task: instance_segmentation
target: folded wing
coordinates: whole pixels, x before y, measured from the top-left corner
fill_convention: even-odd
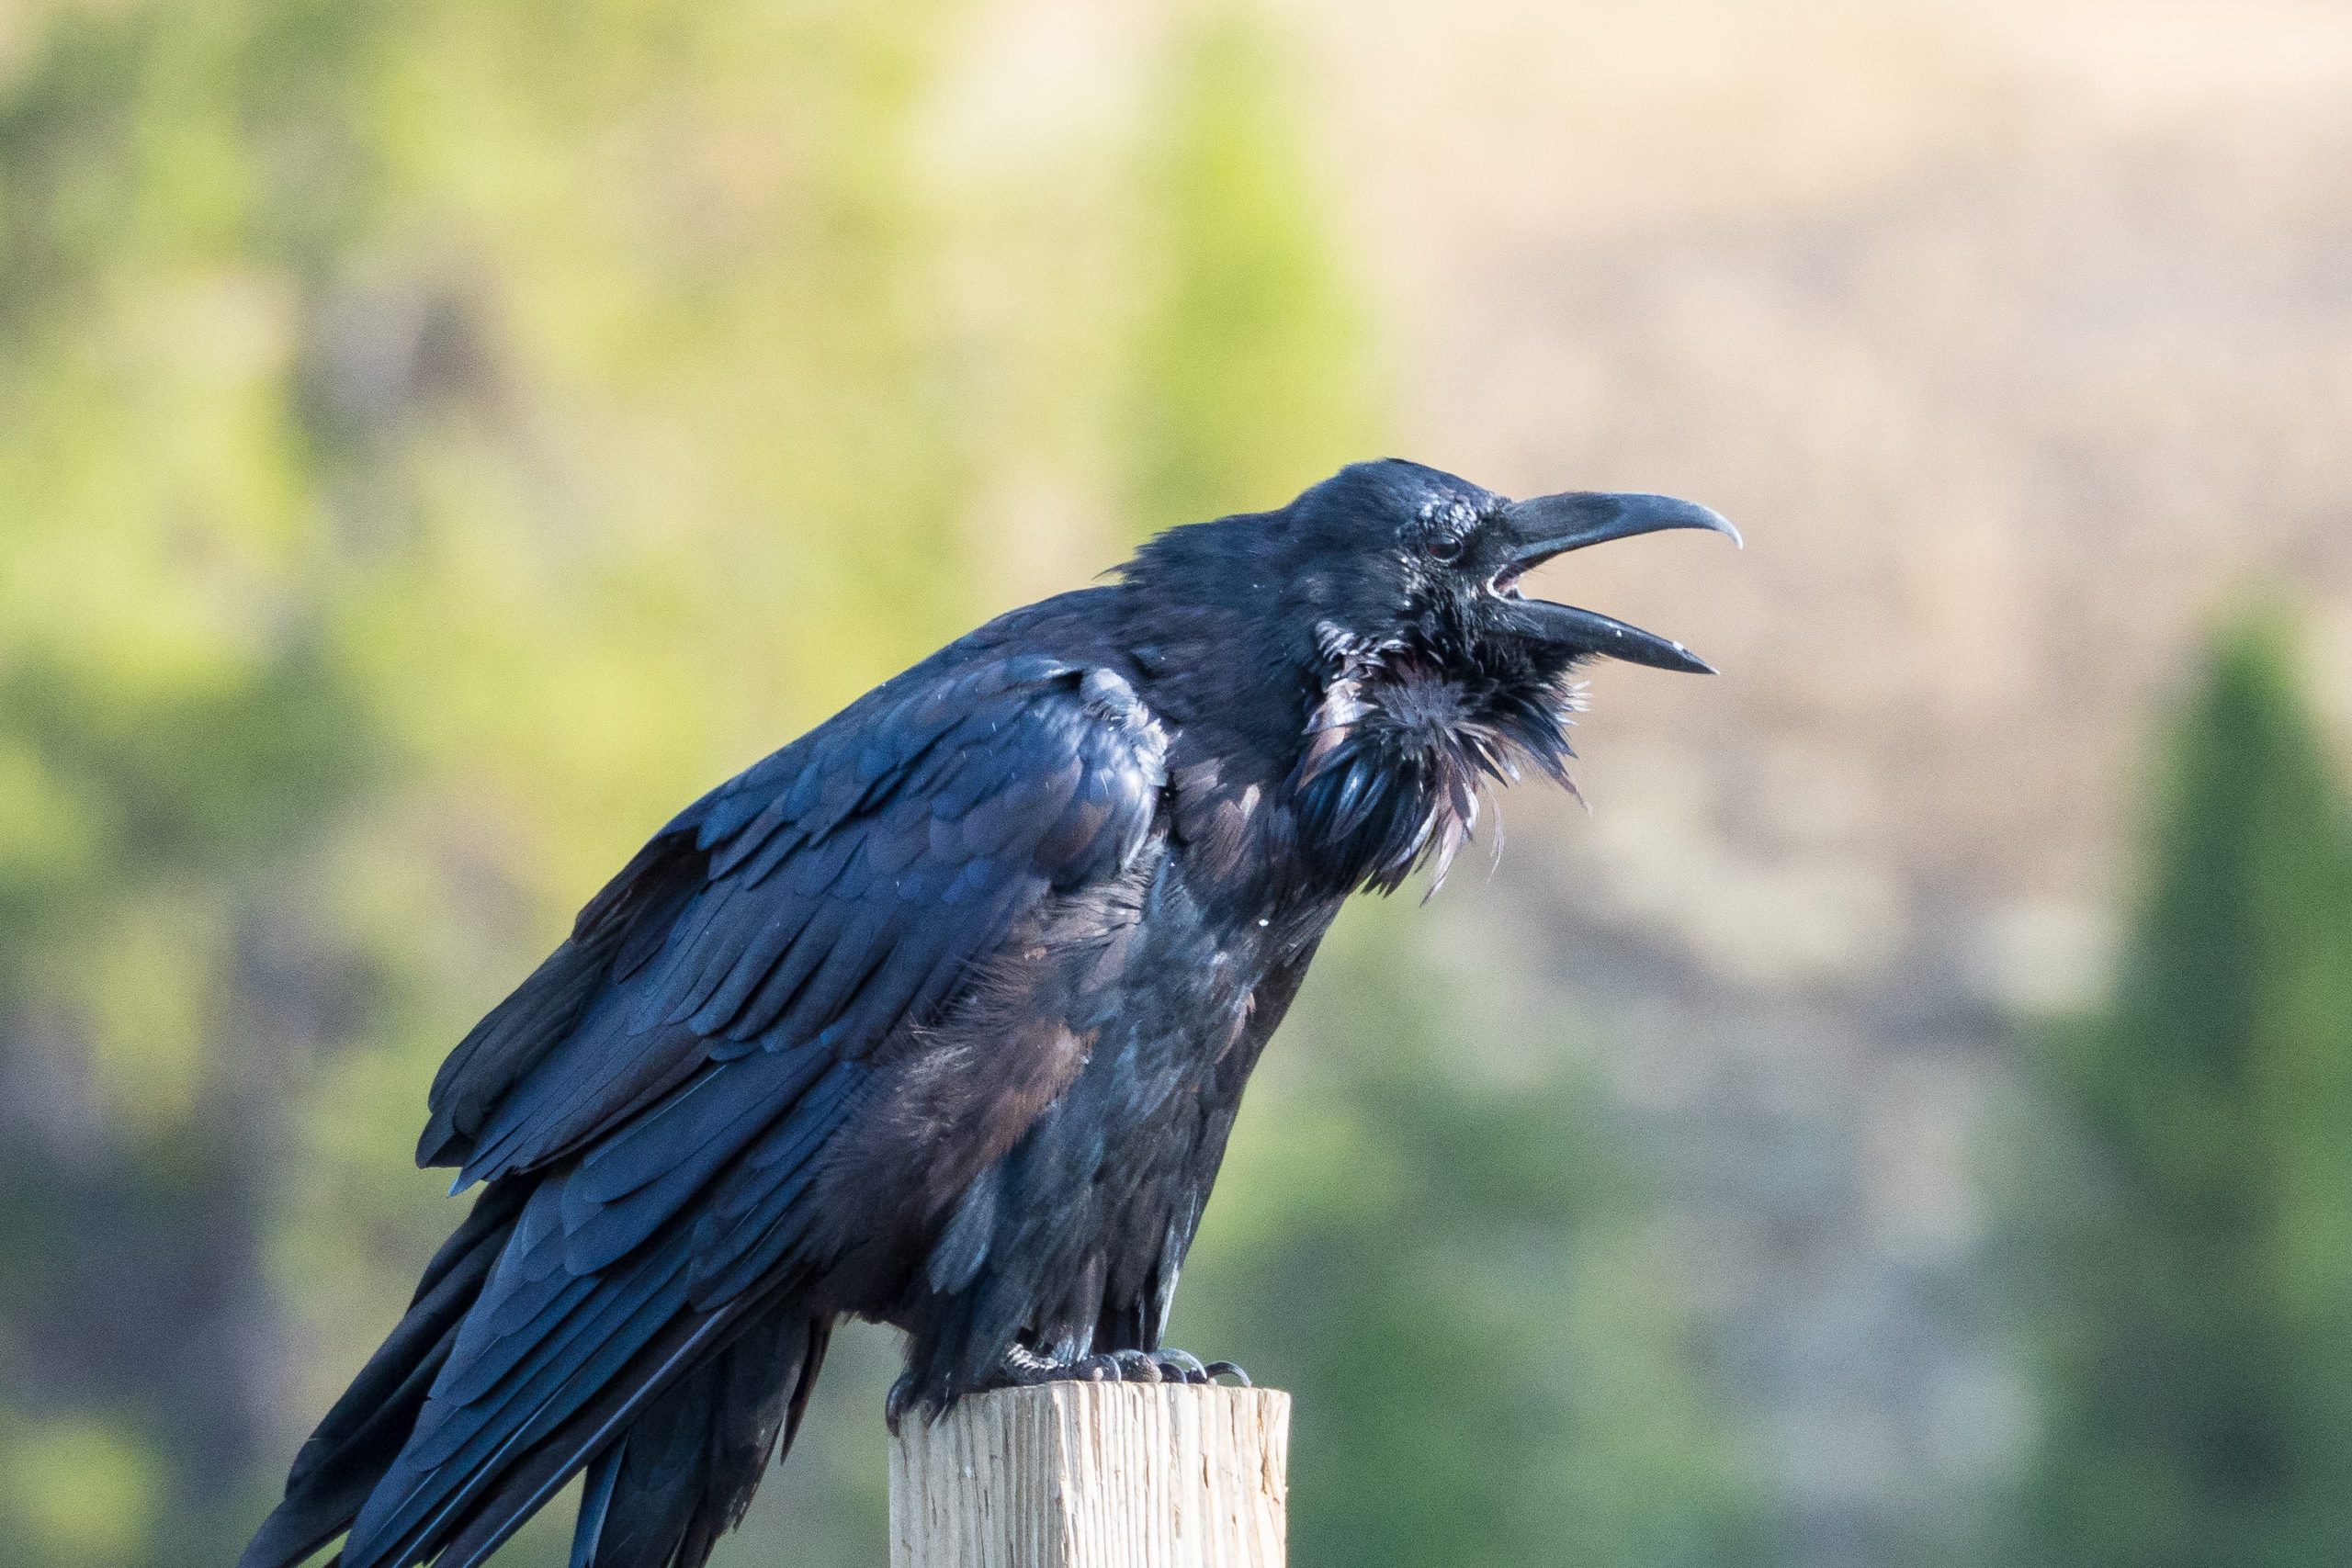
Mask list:
[[[682,812],[582,913],[571,939],[455,1051],[435,1083],[420,1163],[459,1166],[458,1180],[534,1188],[477,1300],[455,1330],[411,1433],[361,1510],[344,1555],[348,1568],[419,1561],[456,1540],[474,1561],[671,1385],[774,1309],[776,1289],[801,1266],[819,1156],[870,1091],[876,1048],[894,1032],[935,1017],[1019,921],[1050,897],[1119,877],[1145,850],[1162,800],[1164,737],[1121,678],[1034,654],[956,662],[944,655],[899,678]],[[704,1214],[722,1187],[730,1213]]]

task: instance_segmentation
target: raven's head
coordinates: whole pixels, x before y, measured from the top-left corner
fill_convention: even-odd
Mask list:
[[[1706,507],[1660,495],[1575,492],[1512,502],[1450,474],[1400,459],[1356,464],[1304,493],[1283,513],[1270,514],[1263,542],[1300,614],[1315,613],[1320,640],[1409,649],[1457,679],[1547,682],[1582,660],[1599,655],[1683,672],[1713,672],[1679,644],[1587,610],[1521,596],[1523,573],[1561,554],[1614,539],[1667,529],[1708,529],[1739,538],[1732,525]]]
[[[1292,711],[1299,751],[1290,785],[1302,835],[1346,885],[1391,890],[1425,862],[1442,871],[1473,826],[1483,784],[1513,780],[1525,761],[1568,786],[1566,718],[1577,705],[1571,671],[1585,660],[1604,656],[1679,671],[1712,672],[1682,645],[1585,609],[1522,596],[1522,574],[1555,556],[1601,542],[1664,529],[1703,528],[1739,537],[1730,523],[1702,506],[1657,495],[1576,492],[1513,502],[1447,473],[1396,459],[1351,466],[1279,511],[1172,531],[1147,547],[1130,575],[1173,568],[1227,604],[1250,605],[1249,624],[1268,635],[1252,651],[1283,672],[1268,695]]]

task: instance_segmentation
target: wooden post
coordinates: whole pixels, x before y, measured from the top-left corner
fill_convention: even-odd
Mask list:
[[[1063,1382],[968,1397],[935,1425],[910,1414],[890,1450],[891,1568],[1283,1568],[1289,1394],[1276,1391],[1217,1386]]]

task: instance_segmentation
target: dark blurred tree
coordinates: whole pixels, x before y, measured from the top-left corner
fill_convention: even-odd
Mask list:
[[[271,1425],[255,1335],[274,1319],[264,1261],[274,1149],[270,1111],[288,1046],[334,1034],[368,988],[363,956],[302,928],[268,880],[315,845],[328,811],[353,793],[374,748],[367,704],[300,642],[213,674],[197,689],[121,691],[87,668],[24,661],[0,680],[0,1527],[44,1568],[139,1562],[167,1512],[188,1545],[228,1546],[252,1455]],[[235,1056],[210,1048],[232,1032],[250,1043]]]
[[[2282,635],[2260,622],[2222,637],[2171,742],[2145,898],[2123,956],[2112,1010],[2062,1043],[2053,1081],[2088,1150],[2079,1182],[2045,1194],[2043,1272],[2053,1292],[2044,1432],[2028,1490],[2027,1528],[2046,1561],[2074,1564],[2313,1565],[2352,1561],[2352,823],[2321,733],[2300,702]]]

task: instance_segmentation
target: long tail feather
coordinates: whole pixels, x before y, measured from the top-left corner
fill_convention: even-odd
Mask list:
[[[795,1424],[820,1359],[825,1330],[802,1313],[767,1299],[731,1303],[708,1313],[684,1312],[560,1427],[508,1465],[462,1518],[427,1538],[406,1542],[386,1561],[410,1562],[431,1559],[437,1568],[481,1568],[481,1564],[572,1476],[627,1438],[676,1391],[684,1390],[684,1404],[715,1381],[707,1371],[717,1362],[740,1378],[759,1374],[759,1366],[730,1362],[730,1351],[742,1337],[768,1325],[766,1354],[753,1351],[752,1361],[771,1363],[770,1376],[780,1385],[787,1370],[797,1383],[794,1395],[773,1402],[791,1405]],[[631,1488],[631,1464],[625,1451],[591,1529],[599,1537],[597,1562],[635,1533],[634,1523],[644,1506]],[[759,1478],[756,1464],[722,1523],[705,1530],[701,1551],[735,1520]],[[784,1368],[772,1367],[782,1343],[779,1327],[786,1321],[798,1326],[799,1345]],[[770,1391],[743,1387],[729,1396],[760,1404]],[[704,1510],[698,1508],[682,1521],[690,1537]],[[604,1480],[600,1473],[590,1475],[592,1489]],[[740,1457],[729,1468],[740,1479]]]
[[[823,1359],[831,1325],[786,1302],[750,1328],[721,1355],[704,1362],[645,1411],[594,1463],[574,1540],[571,1568],[699,1568],[718,1537],[739,1523],[774,1452],[787,1452]]]
[[[427,1268],[406,1314],[303,1446],[291,1470],[284,1497],[240,1557],[239,1568],[289,1568],[351,1525],[371,1491],[391,1465],[412,1432],[434,1379],[449,1354],[455,1337],[511,1234],[532,1185],[526,1180],[492,1183]]]
[[[354,1561],[391,1568],[432,1561],[441,1568],[474,1568],[526,1521],[673,1382],[726,1343],[752,1303],[741,1302],[706,1313],[680,1310],[611,1373],[558,1395],[570,1412],[543,1428],[545,1435],[533,1442],[525,1433],[541,1418],[527,1418],[491,1452],[460,1459],[463,1469],[442,1475],[428,1470],[419,1477],[421,1508],[404,1505],[395,1535],[362,1519],[362,1529],[375,1530]]]

